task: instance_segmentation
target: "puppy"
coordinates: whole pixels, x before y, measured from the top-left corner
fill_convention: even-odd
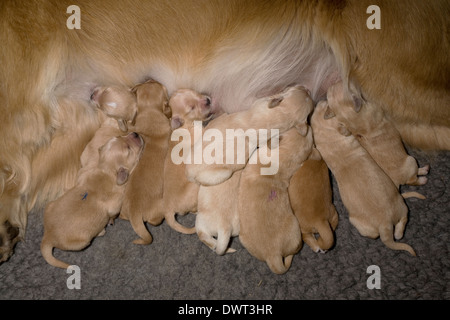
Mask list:
[[[301,86],[290,86],[280,93],[272,96],[258,99],[249,110],[223,115],[213,120],[205,128],[212,129],[216,132],[220,132],[222,137],[226,137],[221,156],[215,155],[215,162],[211,164],[204,161],[200,164],[187,164],[186,173],[189,180],[205,185],[215,185],[223,182],[229,178],[234,171],[244,168],[251,154],[255,151],[259,144],[263,143],[295,126],[305,136],[307,129],[307,117],[314,106],[308,90]],[[194,154],[198,152],[202,154],[205,150],[210,149],[215,140],[211,139],[209,143],[202,138],[196,140],[191,150]],[[248,138],[247,133],[255,129],[264,129],[271,133],[263,137],[259,136],[254,139]],[[238,142],[244,138],[245,151],[237,150],[238,143],[234,143],[237,137]],[[228,134],[230,129],[235,134],[230,138]],[[230,162],[230,153],[234,157]]]
[[[240,230],[237,198],[239,194],[239,185],[242,169],[233,173],[231,178],[220,184],[212,186],[200,186],[198,194],[198,210],[195,225],[196,232],[200,240],[219,255],[235,252],[235,249],[227,248],[231,237],[238,236]]]
[[[279,144],[279,169],[276,174],[263,176],[260,171],[261,164],[248,164],[243,170],[240,181],[238,200],[238,207],[240,223],[240,240],[243,246],[255,257],[267,263],[272,272],[279,274],[286,273],[291,264],[293,256],[300,250],[302,242],[299,224],[291,208],[289,201],[288,188],[291,177],[311,153],[313,144],[312,133],[310,129],[305,138],[294,128],[282,134]],[[277,148],[272,147],[272,152]],[[268,148],[266,145],[261,148]],[[255,152],[252,157],[256,156]]]
[[[429,169],[429,165],[419,168],[415,159],[407,154],[398,131],[389,120],[385,117],[382,109],[369,102],[365,102],[360,98],[346,91],[341,81],[330,87],[327,93],[327,99],[330,107],[336,115],[337,119],[344,124],[347,129],[357,138],[359,142],[368,152],[375,161],[392,180],[397,187],[404,184],[415,185],[422,185],[426,183],[428,178],[423,175],[428,174]]]
[[[316,160],[312,159],[307,159],[291,178],[288,190],[291,207],[299,223],[303,240],[314,252],[324,252],[332,247],[334,243],[334,236],[332,231],[336,229],[338,222],[338,214],[332,202],[332,192],[328,168],[326,164],[320,157]],[[315,236],[316,232],[319,235],[317,240]]]
[[[391,249],[408,251],[411,255],[415,256],[415,252],[408,244],[395,242],[393,236],[398,240],[402,238],[407,220],[408,209],[397,188],[392,181],[359,143],[358,141],[337,118],[329,106],[327,101],[321,101],[316,107],[311,120],[316,146],[333,174],[336,178],[342,200],[349,213],[350,221],[358,230],[361,235],[371,238],[380,237],[384,244]]]
[[[169,146],[170,128],[170,109],[168,103],[168,96],[166,88],[161,84],[153,80],[150,80],[142,84],[135,86],[130,92],[136,95],[138,114],[134,124],[129,128],[139,133],[145,141],[145,146],[139,163],[136,168],[135,173],[130,179],[126,189],[120,218],[129,220],[134,230],[140,238],[132,241],[137,244],[148,244],[152,242],[152,238],[144,224],[146,214],[159,206],[159,203],[163,197],[164,185],[164,163]]]
[[[164,164],[164,186],[163,197],[157,200],[156,204],[151,206],[151,210],[148,210],[144,213],[143,220],[153,225],[158,225],[165,219],[168,224],[176,231],[186,234],[190,234],[195,233],[195,227],[191,228],[187,228],[177,222],[175,218],[176,214],[184,214],[197,211],[197,202],[199,186],[198,184],[188,181],[185,174],[185,165],[183,162],[179,163],[175,163],[172,158],[172,151],[179,142],[171,139],[169,145]],[[168,101],[172,116],[170,120],[172,130],[172,137],[177,137],[179,132],[186,129],[192,133],[194,121],[208,121],[214,116],[215,112],[211,105],[211,98],[207,96],[188,89],[180,89],[173,93]],[[151,237],[143,224],[138,228],[141,239],[134,242],[142,244],[147,244],[151,242]],[[187,144],[187,148],[191,147],[192,141],[189,139],[182,142]]]
[[[124,86],[115,85],[117,86],[104,86],[95,88],[89,99],[102,111],[109,117],[116,119],[120,129],[125,132],[128,130],[128,121],[134,126],[137,113],[137,108],[135,95],[131,93],[131,89]]]
[[[89,244],[94,237],[103,235],[108,220],[118,215],[121,207],[125,189],[125,185],[131,173],[138,163],[144,144],[143,140],[137,133],[131,133],[125,136],[114,137],[98,150],[99,154],[98,162],[96,167],[80,173],[78,177],[76,186],[56,200],[48,204],[44,213],[44,234],[41,244],[41,252],[46,261],[54,267],[67,268],[69,264],[56,259],[51,252],[55,247],[64,250],[81,250]]]

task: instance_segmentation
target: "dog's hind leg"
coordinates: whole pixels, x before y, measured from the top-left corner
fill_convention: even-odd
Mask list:
[[[231,234],[230,230],[226,230],[222,229],[223,230],[219,230],[217,240],[216,250],[215,250],[218,255],[223,255],[226,253],[232,253],[236,252],[236,250],[232,248],[228,248],[228,247],[230,240]]]
[[[277,274],[283,274],[287,272],[291,265],[293,257],[293,255],[289,255],[289,256],[283,258],[282,256],[275,256],[269,257],[266,261],[267,264],[271,270],[273,272]]]
[[[143,220],[141,215],[134,213],[130,218],[130,222],[133,228],[136,233],[140,238],[133,241],[134,244],[145,245],[151,244],[153,239],[151,235],[147,229],[146,228]]]

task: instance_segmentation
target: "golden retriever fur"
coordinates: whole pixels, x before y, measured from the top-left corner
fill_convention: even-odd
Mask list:
[[[152,198],[147,210],[142,211],[142,221],[137,221],[133,223],[133,228],[140,237],[133,242],[137,244],[150,244],[153,238],[145,227],[144,222],[148,222],[152,225],[160,225],[165,218],[168,224],[175,230],[182,233],[189,234],[195,233],[195,228],[188,228],[178,223],[175,218],[176,214],[184,215],[184,214],[197,211],[197,202],[199,186],[198,184],[188,181],[185,174],[185,163],[174,163],[172,156],[174,147],[180,143],[174,138],[180,130],[187,130],[193,135],[193,121],[207,121],[212,118],[214,113],[211,106],[211,98],[189,89],[180,89],[172,94],[168,102],[168,106],[170,110],[171,135],[164,161],[163,176],[163,192],[162,197]],[[182,142],[187,144],[190,149],[192,142],[190,139]],[[131,215],[137,216],[135,212]]]
[[[355,226],[361,235],[371,238],[380,238],[385,245],[394,250],[404,250],[415,256],[415,251],[407,244],[394,241],[402,238],[407,221],[408,209],[395,184],[377,164],[345,126],[336,117],[326,101],[320,101],[317,106],[311,118],[311,122],[316,146],[325,161],[336,179],[343,204],[348,210],[350,223]]]
[[[324,161],[320,157],[317,159],[307,159],[291,178],[288,190],[291,207],[299,223],[303,241],[315,252],[324,252],[329,249],[334,245],[334,232],[338,223],[338,215],[332,200],[332,191],[328,167]],[[317,239],[315,234],[318,234]]]
[[[277,274],[284,274],[290,268],[293,257],[301,248],[302,242],[301,232],[298,221],[292,211],[289,200],[288,191],[289,182],[292,176],[311,153],[313,144],[312,132],[310,128],[305,138],[295,129],[291,129],[282,134],[278,146],[271,146],[271,151],[278,147],[279,151],[279,171],[273,175],[260,175],[261,163],[247,165],[242,172],[240,179],[238,202],[238,208],[240,225],[239,238],[243,246],[256,258],[266,262],[271,271]],[[269,149],[268,145],[261,148]],[[256,156],[255,152],[252,157]]]
[[[381,30],[371,30],[366,27],[367,7],[373,4],[372,0],[304,1],[288,0],[260,1],[183,0],[138,2],[131,0],[105,2],[81,0],[76,2],[80,9],[80,29],[66,28],[67,8],[74,3],[68,0],[55,0],[32,2],[21,0],[5,0],[0,6],[0,136],[0,220],[19,228],[19,239],[24,237],[28,212],[34,207],[41,207],[74,185],[81,152],[100,124],[96,112],[88,102],[94,88],[99,85],[118,84],[131,86],[150,77],[164,84],[170,93],[181,86],[208,93],[227,113],[248,108],[256,98],[274,93],[295,82],[307,86],[315,100],[324,95],[328,87],[338,79],[354,83],[366,100],[376,102],[398,129],[404,142],[420,148],[450,150],[450,55],[449,27],[450,5],[447,0],[425,1],[376,1],[381,10]],[[9,255],[8,248],[3,248],[4,255]]]
[[[44,213],[44,234],[41,244],[41,252],[46,261],[53,266],[65,269],[70,265],[55,258],[52,253],[54,247],[65,250],[81,250],[89,244],[94,237],[103,235],[108,221],[119,214],[124,196],[125,186],[138,162],[144,146],[144,140],[136,133],[130,133],[129,135],[110,138],[105,144],[99,148],[96,164],[84,170],[80,170],[76,186],[71,189],[56,200],[48,204]]]

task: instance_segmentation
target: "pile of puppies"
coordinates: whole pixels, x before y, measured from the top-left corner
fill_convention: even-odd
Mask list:
[[[199,239],[219,255],[234,252],[229,246],[230,238],[238,236],[242,244],[253,256],[265,262],[274,273],[283,274],[289,269],[294,255],[302,248],[302,239],[316,252],[324,252],[334,245],[334,232],[338,223],[338,216],[333,203],[328,167],[336,178],[343,202],[349,213],[350,221],[363,236],[380,239],[390,248],[416,254],[409,245],[393,241],[402,237],[407,219],[407,208],[402,197],[424,197],[417,193],[399,194],[400,184],[423,185],[427,180],[428,167],[418,168],[415,159],[407,155],[399,135],[379,109],[346,91],[340,82],[329,89],[326,101],[321,101],[315,108],[307,88],[292,86],[275,95],[258,99],[249,110],[223,115],[220,110],[213,110],[210,97],[187,89],[179,89],[170,98],[163,84],[150,80],[131,89],[119,86],[96,88],[90,99],[102,111],[98,113],[103,123],[82,153],[76,186],[46,207],[44,215],[44,234],[40,250],[48,263],[65,269],[70,265],[54,258],[52,251],[55,247],[64,250],[82,250],[96,237],[104,234],[106,225],[118,216],[130,222],[137,235],[136,244],[150,244],[153,238],[144,224],[159,225],[165,219],[173,229],[186,234],[197,233]],[[237,161],[237,152],[233,161],[226,161],[226,146],[221,154],[223,162],[191,164],[186,161],[175,163],[172,156],[175,152],[185,161],[197,148],[208,149],[209,142],[194,140],[194,121],[201,121],[205,129],[216,129],[224,135],[228,129],[236,129],[244,135],[247,129],[267,129],[272,133],[253,141],[248,138],[244,161]],[[262,175],[260,170],[268,166],[257,155],[275,153],[278,169],[275,174]],[[195,227],[188,228],[178,223],[175,216],[196,212]],[[191,133],[189,140],[176,141],[184,129]]]

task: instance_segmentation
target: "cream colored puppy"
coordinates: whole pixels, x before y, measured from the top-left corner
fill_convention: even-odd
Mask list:
[[[398,240],[402,238],[407,220],[408,209],[401,195],[393,182],[377,164],[357,140],[337,118],[329,106],[327,101],[321,101],[316,107],[311,119],[315,142],[317,148],[335,177],[337,181],[342,200],[349,213],[349,220],[357,228],[361,235],[371,238],[375,238],[379,236],[386,246],[395,250],[404,250],[415,256],[415,252],[408,244],[395,242],[393,236]]]
[[[176,231],[186,234],[190,234],[195,233],[195,227],[187,228],[177,222],[175,218],[176,214],[183,215],[187,213],[197,211],[197,202],[199,186],[198,184],[188,181],[185,174],[185,165],[183,162],[179,163],[175,163],[172,157],[172,151],[179,142],[176,138],[169,140],[169,150],[166,156],[164,166],[164,189],[163,198],[158,201],[158,205],[152,206],[152,210],[144,216],[144,220],[153,225],[158,225],[165,219],[168,224]],[[211,98],[189,89],[180,89],[173,93],[168,101],[172,116],[170,120],[172,130],[172,137],[177,137],[179,132],[186,130],[192,133],[194,121],[209,121],[216,113],[211,104]],[[189,139],[181,143],[187,143],[187,148],[191,147],[192,141]]]
[[[93,103],[108,116],[116,120],[120,129],[124,132],[128,131],[128,122],[134,125],[137,114],[137,104],[135,95],[131,93],[131,89],[124,86],[115,85],[117,86],[103,86],[95,88],[90,98]]]
[[[238,207],[240,222],[240,242],[253,256],[267,263],[272,272],[279,274],[286,273],[291,264],[293,256],[300,250],[302,242],[299,224],[291,208],[289,201],[288,188],[291,177],[311,153],[313,142],[312,133],[310,129],[305,138],[294,128],[282,134],[279,144],[279,171],[273,175],[260,175],[261,164],[248,164],[242,172],[238,194]],[[277,149],[272,146],[271,153]]]
[[[219,255],[235,252],[236,249],[228,248],[231,237],[238,236],[240,228],[239,221],[238,205],[237,200],[239,193],[239,185],[242,169],[233,173],[231,178],[220,184],[212,186],[205,186],[201,185],[198,194],[198,210],[195,225],[197,234],[200,240]]]
[[[249,110],[229,114],[225,114],[213,120],[206,126],[206,130],[212,129],[224,138],[223,148],[215,152],[214,164],[203,161],[199,164],[187,164],[186,173],[189,180],[205,185],[215,185],[221,183],[230,178],[233,172],[244,168],[250,156],[257,148],[259,144],[267,141],[295,126],[305,136],[307,131],[307,118],[313,107],[313,103],[308,90],[300,86],[292,86],[273,96],[258,99]],[[195,158],[197,153],[203,155],[212,145],[217,143],[214,138],[206,142],[202,137],[194,142],[194,146],[191,150]],[[264,137],[258,136],[254,139],[249,139],[247,134],[253,130],[259,130],[264,129],[268,134]],[[239,150],[235,140],[244,142],[245,147],[244,151]]]
[[[328,168],[325,162],[320,159],[307,159],[291,178],[288,190],[292,209],[299,222],[303,240],[314,252],[324,252],[332,247],[334,243],[334,236],[333,232],[336,228],[338,223],[338,214],[332,202],[332,192]],[[315,234],[319,235],[316,240]]]
[[[327,96],[328,103],[330,107],[335,113],[338,120],[344,124],[347,128],[358,140],[361,145],[365,148],[375,161],[393,181],[397,187],[404,184],[415,185],[423,185],[428,181],[426,176],[429,171],[429,164],[419,169],[415,159],[407,154],[399,133],[390,121],[385,117],[382,109],[369,102],[365,102],[345,91],[342,82],[339,82],[328,89]]]
[[[76,186],[54,201],[48,204],[44,213],[44,234],[41,244],[41,252],[46,261],[54,267],[67,268],[69,264],[56,259],[52,253],[54,247],[64,250],[81,250],[89,244],[94,237],[104,235],[105,227],[109,220],[119,214],[124,196],[125,186],[129,176],[136,166],[140,157],[144,144],[142,139],[137,133],[131,133],[126,136],[114,137],[98,150],[99,154],[97,166],[89,170],[85,170],[79,173]]]

